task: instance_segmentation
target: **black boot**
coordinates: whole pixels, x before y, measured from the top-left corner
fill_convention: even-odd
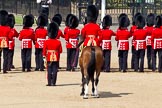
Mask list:
[[[55,74],[53,74],[52,77],[52,85],[55,86],[56,84],[57,77],[57,73]]]
[[[48,74],[48,84],[45,86],[51,86],[52,75],[50,74]]]

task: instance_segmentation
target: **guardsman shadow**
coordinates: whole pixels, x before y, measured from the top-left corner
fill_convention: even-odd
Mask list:
[[[106,92],[102,92],[102,91],[100,93],[99,92],[100,98],[108,98],[121,97],[132,94],[134,93],[118,93]]]

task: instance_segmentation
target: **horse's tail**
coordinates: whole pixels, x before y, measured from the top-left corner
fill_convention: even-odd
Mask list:
[[[95,47],[93,45],[91,48],[91,57],[88,67],[88,72],[89,76],[93,76],[94,75],[95,67],[96,69],[96,65],[95,61],[96,63],[95,54]]]

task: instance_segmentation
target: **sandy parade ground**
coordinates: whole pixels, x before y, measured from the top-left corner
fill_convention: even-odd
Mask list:
[[[14,60],[14,64],[16,68],[7,74],[3,74],[0,71],[0,108],[162,108],[162,73],[154,73],[147,69],[146,68],[144,73],[140,73],[134,72],[130,67],[131,55],[131,51],[129,51],[128,64],[129,69],[127,73],[118,72],[118,52],[116,46],[116,42],[113,37],[112,41],[113,45],[111,60],[111,72],[109,73],[101,72],[99,83],[98,87],[99,91],[100,98],[95,98],[91,97],[91,82],[89,89],[89,99],[84,100],[80,95],[81,89],[81,74],[79,68],[74,72],[69,72],[65,71],[66,63],[66,55],[65,40],[61,39],[63,46],[63,52],[61,55],[60,66],[63,68],[59,70],[57,82],[57,86],[49,87],[45,86],[47,83],[46,76],[46,72],[34,71],[35,63],[34,47],[33,45],[32,58],[32,72],[21,72],[21,62],[20,41],[16,40],[15,53]],[[23,26],[16,26],[15,28],[19,31]],[[116,27],[111,27],[115,32]],[[145,68],[147,64],[145,56]],[[61,27],[62,31],[64,28],[64,24]]]

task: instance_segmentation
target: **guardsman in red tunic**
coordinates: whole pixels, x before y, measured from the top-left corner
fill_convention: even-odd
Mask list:
[[[118,49],[119,65],[119,71],[126,72],[127,70],[127,60],[128,56],[129,44],[129,40],[127,40],[131,37],[131,33],[128,31],[127,27],[129,26],[130,22],[128,16],[125,14],[121,14],[119,18],[119,28],[116,33],[116,37],[115,40],[118,41],[118,47],[117,45]]]
[[[65,25],[66,27],[64,29],[64,35],[68,32],[69,28],[69,19],[73,16],[75,15],[71,14],[68,14],[66,18]]]
[[[97,7],[94,5],[89,5],[87,9],[87,24],[82,28],[81,33],[82,37],[84,41],[84,46],[100,46],[99,40],[98,39],[100,35],[101,31],[100,26],[97,24],[96,23],[99,11],[98,13],[98,11]]]
[[[61,23],[61,18],[59,16],[55,15],[52,19],[51,23],[52,22],[54,22],[58,24],[59,27]],[[59,29],[57,36],[57,39],[60,39],[60,37],[64,38],[64,36],[61,30]]]
[[[43,57],[45,61],[46,59],[47,63],[47,72],[48,72],[47,74],[48,82],[47,86],[54,86],[56,85],[57,75],[58,69],[58,65],[60,57],[60,53],[62,53],[62,47],[61,42],[57,39],[56,38],[59,28],[57,24],[55,22],[51,22],[53,23],[50,23],[48,29],[48,33],[49,39],[46,40],[44,44],[43,53]]]
[[[32,42],[35,43],[35,37],[34,30],[31,28],[33,23],[32,20],[33,20],[31,16],[30,15],[26,15],[23,19],[23,28],[20,32],[19,37],[20,42],[21,40],[21,51],[22,67],[22,71],[24,72],[26,68],[28,73],[29,72],[31,71],[30,67],[31,69],[30,65],[31,67],[31,58],[32,46]]]
[[[106,15],[103,19],[102,25],[103,29],[101,30],[101,34],[99,39],[101,42],[101,46],[103,51],[104,59],[105,57],[104,61],[105,59],[103,69],[105,72],[110,72],[110,68],[111,54],[111,48],[112,50],[111,41],[111,37],[116,34],[110,29],[110,26],[112,26],[112,17],[110,15]]]
[[[138,15],[141,15],[141,13],[137,12],[139,13],[136,13],[133,17],[132,21],[132,25],[130,29],[131,35],[133,35],[133,34],[137,27],[135,24],[135,20]],[[135,56],[134,57],[135,53],[135,49],[134,44],[135,43],[133,39],[132,40],[132,50],[131,48],[132,52],[131,65],[131,69],[134,69],[134,64],[135,58],[134,60]],[[132,36],[132,37],[133,37],[134,36]]]
[[[9,35],[9,37],[12,37],[12,40],[9,41],[9,46],[8,61],[8,71],[11,71],[11,68],[14,68],[13,61],[14,52],[15,42],[15,38],[17,38],[19,34],[18,33],[14,27],[15,23],[15,18],[13,14],[9,14],[8,17],[8,25],[9,25],[11,29]]]
[[[3,50],[3,73],[7,73],[8,63],[8,54],[9,44],[9,40],[11,40],[11,36],[10,38],[9,35],[11,28],[7,25],[8,21],[8,12],[4,10],[1,10],[0,13],[0,47],[2,52]]]
[[[151,38],[152,44],[152,55],[151,53],[152,59],[152,71],[156,71],[156,55],[158,51],[158,61],[159,59],[158,70],[160,72],[162,72],[162,29],[160,28],[162,25],[162,17],[159,15],[158,15],[155,20],[155,27],[152,32]]]
[[[135,50],[136,48],[135,55],[135,64],[134,71],[136,71],[136,73],[139,69],[139,72],[144,72],[144,60],[146,45],[146,41],[147,31],[144,29],[143,28],[145,25],[145,19],[142,15],[138,15],[140,16],[137,16],[136,21],[137,28],[134,32],[133,35],[133,39],[135,42]]]
[[[38,70],[43,71],[44,71],[44,64],[42,52],[43,52],[44,43],[46,39],[47,33],[47,29],[43,26],[46,26],[47,18],[42,15],[40,15],[37,20],[37,24],[38,26],[35,31],[35,58],[36,66],[35,71],[40,71]]]
[[[69,29],[65,35],[66,44],[67,52],[67,67],[66,71],[75,71],[73,64],[76,60],[75,59],[77,48],[79,37],[78,37],[80,33],[80,30],[79,29],[75,29],[78,27],[79,21],[77,17],[75,16],[74,16],[70,18],[69,27]],[[77,57],[76,59],[78,59]]]
[[[146,19],[147,25],[145,28],[147,30],[148,34],[146,38],[147,53],[147,59],[148,69],[152,69],[152,65],[151,54],[152,49],[151,42],[151,35],[154,28],[153,26],[154,26],[155,19],[155,15],[152,13],[148,14],[148,15]]]

